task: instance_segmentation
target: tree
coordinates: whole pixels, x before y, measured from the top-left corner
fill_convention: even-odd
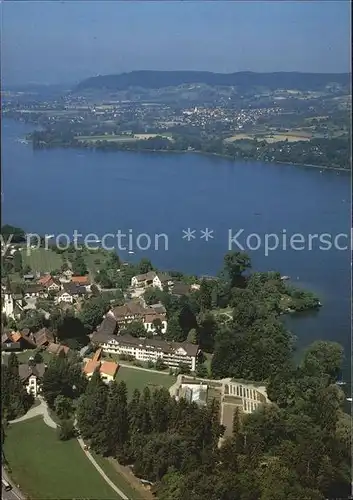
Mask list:
[[[204,378],[208,378],[209,376],[208,370],[206,366],[203,364],[198,364],[196,367],[196,373],[197,377]]]
[[[163,370],[167,367],[166,366],[161,357],[158,357],[155,364],[155,369],[158,370],[162,371]]]
[[[36,310],[26,310],[21,313],[21,317],[17,324],[18,329],[21,330],[28,328],[31,332],[35,332],[39,330],[45,326],[47,326],[47,321],[44,316],[45,315]]]
[[[75,257],[72,262],[72,270],[74,274],[74,275],[81,276],[88,274],[87,266],[86,265],[83,257],[81,253],[76,253]]]
[[[21,228],[6,224],[1,227],[1,234],[3,238],[4,241],[11,243],[21,243],[26,240],[26,235],[25,231]]]
[[[153,268],[152,264],[150,260],[146,258],[142,258],[138,264],[138,270],[139,274],[144,274],[148,272],[153,270]]]
[[[192,328],[189,332],[187,337],[187,341],[194,344],[197,344],[197,340],[198,336],[197,331],[195,328]]]
[[[44,373],[42,383],[42,392],[45,400],[50,408],[55,409],[55,402],[57,397],[61,395],[72,400],[78,398],[85,390],[87,384],[87,380],[83,373],[80,364],[74,359],[70,360],[64,356],[58,356],[51,359],[45,372]]]
[[[43,357],[42,353],[41,348],[36,348],[33,354],[33,359],[36,365],[43,362]]]
[[[311,373],[314,371],[322,375],[328,375],[331,381],[333,382],[337,380],[340,374],[342,365],[343,355],[343,347],[339,344],[335,342],[321,341],[316,341],[309,346],[304,355],[303,365],[304,369],[310,371]]]
[[[145,290],[144,295],[143,297],[147,305],[157,304],[160,300],[162,292],[157,288],[153,287],[150,287]]]
[[[72,400],[60,394],[55,398],[54,405],[55,411],[59,418],[63,420],[64,420],[68,419],[71,415],[73,411],[73,409]]]
[[[155,318],[152,322],[154,329],[155,334],[160,336],[162,333],[163,326],[162,322],[160,318]]]
[[[121,332],[121,334],[128,334],[138,338],[141,337],[145,337],[146,335],[146,331],[142,322],[143,321],[132,321],[132,322],[125,325]]]
[[[73,421],[70,419],[64,419],[62,420],[61,420],[59,425],[58,428],[58,436],[60,440],[65,441],[66,441],[74,437],[76,433],[75,430]]]
[[[23,385],[18,372],[18,363],[16,355],[11,353],[7,366],[3,364],[1,366],[1,402],[2,414],[7,420],[11,420],[21,416],[26,413],[33,403],[33,396],[26,391]]]
[[[105,417],[105,424],[107,431],[107,441],[106,454],[113,456],[117,456],[120,450],[122,450],[128,438],[129,428],[128,422],[127,401],[127,388],[124,381],[118,383],[114,380],[110,385],[107,403],[107,407]]]
[[[178,370],[180,374],[189,374],[191,371],[189,365],[188,365],[184,363],[180,362],[179,365]]]
[[[108,310],[109,306],[109,303],[104,297],[100,296],[98,297],[93,297],[88,300],[84,302],[80,313],[79,318],[83,324],[89,331],[93,331],[102,321],[105,314]]]
[[[181,342],[185,340],[186,336],[183,331],[180,325],[180,321],[179,314],[177,313],[175,314],[169,318],[168,323],[166,335],[166,338],[169,340]]]
[[[14,271],[18,273],[22,273],[23,266],[22,261],[22,256],[20,251],[18,249],[13,255],[13,261]]]
[[[202,311],[210,310],[212,306],[212,283],[208,280],[202,280],[201,283],[198,296],[199,298],[199,302],[201,312]]]
[[[243,274],[246,270],[251,268],[251,262],[250,258],[246,253],[242,252],[229,251],[224,258],[224,272],[230,282],[231,286],[232,287],[239,285],[243,287],[244,283]]]

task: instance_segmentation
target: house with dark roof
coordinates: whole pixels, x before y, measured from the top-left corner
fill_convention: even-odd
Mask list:
[[[28,284],[24,289],[24,298],[26,299],[34,297],[38,298],[39,297],[45,298],[48,297],[48,292],[47,288],[40,284],[34,284]]]
[[[45,327],[38,331],[33,334],[33,337],[37,347],[45,347],[49,345],[50,343],[54,343],[55,342],[55,338],[53,333]]]
[[[1,336],[1,347],[3,351],[20,351],[21,349],[21,345],[19,341],[14,341],[13,337],[11,332],[4,332]]]
[[[22,382],[25,387],[28,394],[32,394],[36,398],[40,390],[41,382],[46,369],[46,365],[44,363],[40,363],[33,366],[29,364],[19,364],[19,375]]]
[[[149,272],[132,277],[131,284],[132,287],[144,287],[151,286],[153,285],[153,281],[157,274],[153,271],[149,271]]]
[[[187,284],[180,282],[175,282],[171,290],[171,293],[172,295],[180,297],[188,294],[191,290],[191,286]]]

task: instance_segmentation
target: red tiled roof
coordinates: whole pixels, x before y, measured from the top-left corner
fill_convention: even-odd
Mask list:
[[[89,278],[86,276],[72,276],[71,279],[72,282],[77,284],[86,285],[90,284]]]
[[[95,353],[93,358],[92,361],[98,362],[100,360],[102,352],[102,348],[99,348]]]
[[[21,333],[17,332],[12,332],[11,334],[11,338],[13,342],[18,342],[22,337]]]
[[[39,279],[38,284],[44,285],[45,286],[49,286],[51,279],[52,281],[52,277],[49,273],[49,275],[46,275]]]
[[[83,370],[86,375],[93,373],[99,366],[100,368],[100,363],[99,361],[89,360],[84,367],[84,369]]]
[[[100,369],[100,373],[106,375],[108,375],[114,377],[119,368],[119,366],[118,364],[114,362],[105,361],[101,364]]]

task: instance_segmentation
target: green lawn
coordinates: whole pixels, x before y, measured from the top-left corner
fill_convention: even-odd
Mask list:
[[[158,388],[163,387],[168,389],[176,382],[176,377],[172,376],[167,373],[157,373],[125,367],[120,367],[117,376],[117,381],[125,380],[127,386],[129,394],[131,395],[135,389],[139,389],[141,392],[147,385],[151,391]]]
[[[65,442],[58,441],[56,430],[49,428],[43,421],[41,416],[24,422],[11,425],[7,430],[4,448],[5,456],[9,464],[14,482],[32,499],[79,499],[114,500],[119,498],[116,494],[103,479],[85,456],[76,439]]]
[[[21,252],[23,262],[23,266],[29,265],[34,272],[38,271],[42,273],[46,272],[50,272],[57,269],[60,269],[63,263],[62,256],[58,254],[52,250],[43,248],[36,249],[29,249],[31,255],[27,255],[27,249],[23,249]]]
[[[34,355],[34,350],[29,350],[17,353],[17,356],[19,363],[27,363],[30,357]],[[52,359],[53,355],[46,351],[42,351],[41,353],[43,360],[44,363],[47,363]]]
[[[116,470],[111,462],[106,458],[91,452],[99,466],[103,469],[105,473],[109,478],[122,492],[132,500],[143,500],[144,497]]]

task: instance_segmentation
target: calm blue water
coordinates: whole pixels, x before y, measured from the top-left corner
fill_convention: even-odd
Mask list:
[[[228,229],[234,234],[243,227],[244,233],[238,240],[244,245],[247,234],[281,233],[285,229],[287,234],[350,233],[350,175],[315,169],[270,164],[234,162],[225,159],[195,155],[120,152],[114,153],[102,153],[90,151],[62,150],[33,151],[31,147],[18,143],[16,139],[23,136],[31,127],[16,122],[4,121],[3,126],[2,151],[3,221],[40,233],[67,233],[72,236],[74,229],[84,234],[93,232],[101,236],[106,233],[126,232],[130,229],[135,239],[139,233],[167,233],[170,247],[166,252],[162,243],[160,250],[138,251],[133,255],[120,251],[125,260],[137,260],[146,255],[160,268],[179,269],[186,272],[208,274],[215,273],[221,266],[224,253],[228,250]],[[323,307],[319,312],[290,319],[288,324],[298,337],[298,342],[301,347],[318,338],[337,340],[345,346],[348,356],[350,332],[350,252],[337,250],[321,251],[314,242],[313,249],[300,251],[279,249],[265,256],[263,245],[258,251],[249,252],[256,270],[277,270],[292,277],[295,284],[303,285],[319,294]],[[187,228],[196,229],[197,239],[188,242],[182,238],[182,230]],[[207,242],[200,239],[200,230],[213,229],[214,239]]]

